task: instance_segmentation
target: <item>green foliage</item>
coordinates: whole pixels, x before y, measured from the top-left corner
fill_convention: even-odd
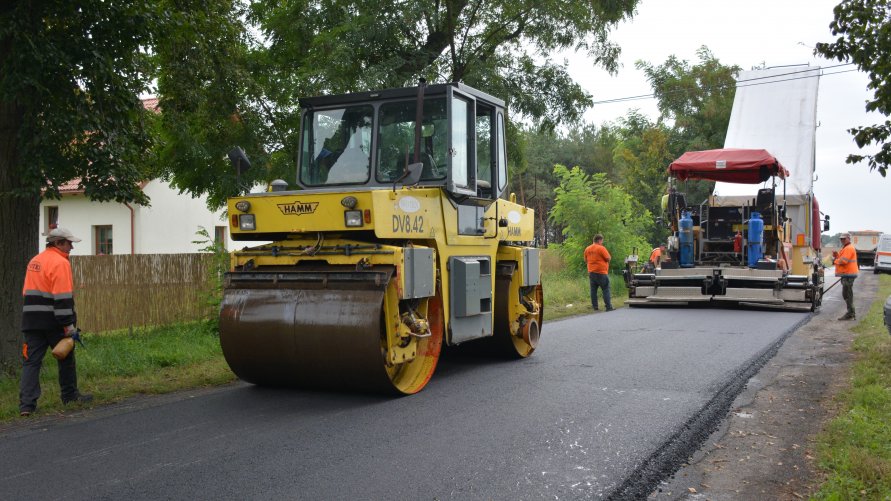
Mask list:
[[[198,250],[202,252],[212,253],[213,257],[208,263],[206,272],[208,276],[208,289],[204,292],[206,304],[210,307],[211,314],[205,321],[209,330],[214,333],[218,333],[219,321],[218,314],[222,300],[225,274],[229,269],[231,256],[225,248],[223,242],[216,241],[206,228],[201,225],[196,233],[198,238],[192,242],[204,246]]]
[[[553,62],[548,55],[561,49],[587,50],[595,64],[615,72],[620,49],[608,40],[609,29],[631,16],[639,0],[550,0],[535,2],[513,2],[501,0],[472,0],[460,2],[378,0],[373,2],[334,0],[288,2],[258,0],[251,5],[249,19],[257,25],[269,43],[257,52],[257,62],[263,66],[264,88],[282,110],[291,105],[298,95],[346,92],[411,85],[421,76],[432,82],[464,82],[507,100],[513,110],[547,128],[577,120],[592,100],[569,76],[565,62]]]
[[[722,148],[724,143],[735,94],[736,83],[735,78],[741,69],[737,66],[726,66],[704,45],[696,52],[700,62],[693,65],[672,55],[661,65],[655,66],[649,62],[637,61],[636,67],[644,71],[659,102],[660,121],[671,124],[668,150],[672,161],[685,152]],[[678,191],[685,192],[688,203],[699,203],[707,198],[714,186],[714,181],[687,181]]]
[[[838,37],[831,43],[817,43],[814,53],[843,62],[852,62],[870,77],[868,88],[874,91],[873,99],[866,102],[866,111],[875,111],[887,116],[891,115],[891,0],[843,0],[834,9],[834,19],[830,26],[831,34]],[[884,178],[891,163],[891,119],[871,126],[859,126],[848,130],[860,149],[872,145],[881,146],[876,154],[850,154],[845,162],[851,164],[866,160],[871,170],[876,169]]]
[[[149,3],[139,0],[105,1],[101,0],[32,2],[17,0],[0,9],[0,131],[15,141],[0,141],[0,170],[9,170],[17,181],[14,186],[2,187],[3,195],[38,195],[44,190],[47,197],[58,198],[60,184],[79,178],[87,196],[92,200],[148,203],[138,184],[145,178],[152,142],[146,123],[147,114],[137,96],[146,89],[149,78],[147,48],[151,43],[157,18]]]
[[[883,300],[891,291],[891,277],[883,275],[880,279],[879,300],[874,302],[868,314],[854,329],[857,334],[853,348],[859,359],[854,365],[850,388],[839,396],[841,409],[819,438],[819,464],[826,474],[826,479],[814,499],[868,499],[883,500],[891,498],[891,426],[891,394],[888,383],[891,378],[891,339],[883,323]]]
[[[735,93],[735,77],[741,69],[737,66],[723,66],[707,47],[703,46],[697,52],[699,63],[691,66],[689,62],[670,55],[662,65],[656,66],[644,61],[637,61],[636,67],[644,71],[657,99],[662,120],[673,122],[673,129],[675,134],[673,151],[679,155],[685,151],[705,150],[723,147]]]
[[[625,191],[655,217],[661,216],[661,198],[666,193],[667,181],[667,167],[675,157],[669,150],[670,131],[660,124],[652,124],[644,117],[632,111],[625,120],[619,122],[626,126],[619,129],[620,141],[614,149],[614,161],[618,169],[622,174],[622,185]],[[665,240],[668,233],[664,226],[653,223],[645,234],[646,238],[650,245],[654,245]]]
[[[293,160],[296,156],[295,137],[279,133],[276,127],[280,117],[269,107],[253,72],[256,62],[251,55],[251,46],[258,47],[250,38],[242,22],[246,12],[238,0],[201,0],[175,1],[165,0],[158,3],[159,19],[153,61],[157,74],[160,114],[158,133],[161,174],[179,189],[195,194],[207,193],[210,207],[222,207],[228,197],[239,193],[236,174],[226,158],[226,153],[237,144],[245,149],[253,165],[242,180],[243,185],[284,177],[293,178]]]
[[[648,246],[644,236],[651,223],[652,217],[648,210],[641,207],[621,188],[608,181],[605,174],[587,175],[578,167],[568,168],[559,164],[554,166],[554,172],[560,183],[555,190],[555,205],[549,216],[553,221],[562,226],[565,240],[558,250],[567,264],[567,268],[585,272],[583,252],[597,232],[604,235],[604,243],[612,257],[610,268],[612,272],[618,272],[624,268],[624,260],[636,247],[640,253]]]

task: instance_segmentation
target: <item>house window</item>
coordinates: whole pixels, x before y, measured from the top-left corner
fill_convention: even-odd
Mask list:
[[[215,244],[224,250],[227,250],[227,226],[215,226],[214,239]]]
[[[46,234],[48,234],[50,230],[55,228],[58,223],[58,218],[59,210],[58,206],[45,206],[45,225],[44,229]]]
[[[94,226],[93,230],[95,246],[95,255],[109,255],[113,253],[113,234],[111,225],[105,225],[101,226]]]

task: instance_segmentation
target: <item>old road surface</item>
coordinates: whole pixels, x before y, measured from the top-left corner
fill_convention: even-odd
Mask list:
[[[614,312],[580,316],[545,324],[539,349],[530,359],[508,362],[472,354],[464,347],[447,351],[428,387],[417,395],[401,398],[254,387],[243,383],[161,397],[144,398],[90,411],[18,422],[0,431],[0,499],[418,499],[641,499],[692,454],[720,421],[748,379],[774,354],[786,336],[811,317],[806,313],[743,310],[623,308]]]

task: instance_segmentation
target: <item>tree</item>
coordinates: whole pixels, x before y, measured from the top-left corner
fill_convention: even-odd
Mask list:
[[[0,10],[0,214],[0,259],[4,264],[0,273],[0,365],[8,373],[20,364],[21,287],[26,263],[38,248],[38,208],[41,197],[58,197],[61,184],[79,177],[86,194],[91,200],[147,203],[137,183],[142,180],[152,142],[147,129],[146,115],[138,96],[147,86],[147,55],[144,49],[151,40],[150,26],[155,22],[155,14],[144,1],[106,1],[101,0],[32,2],[21,0],[4,3]]]
[[[723,146],[735,94],[735,77],[741,69],[737,66],[725,66],[713,55],[707,47],[703,46],[697,52],[699,63],[691,66],[686,60],[680,60],[674,55],[668,57],[664,64],[657,66],[638,60],[636,67],[644,71],[657,99],[662,121],[672,122],[676,137],[673,151],[679,155],[685,151],[692,151],[719,148]]]
[[[267,95],[283,106],[292,106],[297,96],[333,92],[347,92],[412,85],[422,76],[430,82],[463,82],[508,100],[512,110],[546,127],[578,120],[583,110],[591,104],[591,98],[568,75],[566,64],[552,61],[549,54],[562,49],[586,49],[595,63],[614,73],[620,49],[608,40],[609,29],[632,15],[639,0],[520,0],[431,0],[411,2],[396,0],[328,0],[284,2],[277,0],[259,0],[252,5],[250,19],[257,24],[269,43],[262,52],[263,78]]]
[[[284,104],[277,110],[272,108],[259,80],[265,69],[259,56],[252,52],[262,49],[251,38],[240,20],[248,13],[238,0],[162,0],[156,4],[160,20],[155,27],[152,63],[157,79],[160,113],[157,129],[159,165],[163,166],[157,173],[185,192],[208,195],[208,205],[214,208],[222,207],[228,198],[258,180],[270,181],[276,178],[293,178],[299,116],[287,111],[295,109],[294,102]],[[241,188],[225,154],[237,144],[245,149],[254,167],[244,175]]]
[[[891,0],[844,0],[834,8],[834,19],[830,25],[831,34],[838,37],[833,43],[817,43],[815,53],[831,59],[853,62],[862,71],[868,74],[869,80],[868,88],[873,91],[873,99],[866,103],[866,111],[876,111],[886,116],[891,115]],[[891,119],[882,123],[848,129],[859,149],[872,145],[881,146],[876,154],[849,154],[845,163],[852,164],[866,160],[871,170],[877,169],[884,178],[891,163]]]
[[[621,140],[614,149],[615,162],[622,174],[622,187],[630,195],[654,217],[661,215],[661,200],[666,191],[667,181],[666,168],[675,157],[669,150],[670,131],[660,124],[653,124],[644,116],[633,110],[619,122],[624,126],[619,128]],[[667,235],[666,228],[653,222],[645,235],[649,243],[653,245],[663,241]]]
[[[736,77],[741,69],[737,66],[724,66],[705,45],[696,52],[700,62],[693,65],[672,55],[662,65],[656,66],[644,61],[637,61],[636,66],[644,71],[659,102],[660,122],[671,123],[671,134],[668,145],[673,160],[687,151],[714,149],[723,147],[735,95]],[[704,200],[712,191],[715,182],[705,181],[687,181],[682,191],[686,192],[687,200],[694,204]]]
[[[647,244],[643,234],[651,224],[652,215],[635,203],[632,197],[609,181],[603,173],[587,175],[578,167],[568,168],[559,164],[554,166],[554,172],[561,184],[555,189],[555,205],[549,216],[553,221],[562,226],[565,238],[564,242],[558,249],[566,263],[576,263],[579,270],[584,266],[583,251],[591,242],[592,237],[597,233],[603,234],[612,256],[610,270],[616,272],[622,269],[625,257],[632,254],[634,248],[646,249]]]

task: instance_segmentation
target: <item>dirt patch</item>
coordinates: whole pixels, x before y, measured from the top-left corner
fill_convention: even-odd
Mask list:
[[[687,464],[650,494],[649,499],[744,500],[780,499],[785,500],[806,499],[822,482],[821,473],[816,469],[814,440],[826,421],[836,414],[834,395],[848,385],[850,368],[853,358],[850,348],[854,336],[850,329],[855,323],[835,320],[845,311],[837,286],[825,301],[820,312],[788,338],[775,356],[749,381],[746,389],[735,399],[728,417]],[[861,273],[855,284],[856,311],[865,315],[876,294],[878,281],[872,273]]]

